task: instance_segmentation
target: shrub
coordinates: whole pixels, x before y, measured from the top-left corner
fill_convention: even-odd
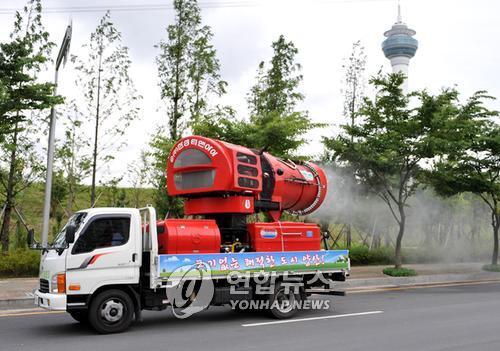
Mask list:
[[[465,255],[457,250],[453,251],[449,250],[444,251],[442,248],[403,248],[402,250],[403,264],[431,263],[444,262],[472,262],[488,256],[480,255]],[[352,266],[367,265],[389,265],[394,263],[394,248],[388,247],[373,248],[370,250],[367,246],[358,244],[352,246],[349,250],[349,255]],[[343,246],[338,249],[345,249]],[[486,254],[490,254],[488,250]]]
[[[388,267],[384,269],[383,270],[383,274],[395,277],[399,277],[416,276],[417,274],[415,270],[414,269],[406,268],[400,268]]]
[[[496,265],[488,264],[482,267],[483,270],[493,272],[500,272],[500,265]]]
[[[37,276],[39,271],[40,253],[39,251],[34,251],[23,249],[20,249],[11,251],[5,255],[0,254],[0,277],[22,277]]]
[[[352,265],[380,265],[389,264],[393,263],[394,253],[392,249],[383,247],[375,249],[370,249],[366,246],[353,246],[349,251],[349,255]]]

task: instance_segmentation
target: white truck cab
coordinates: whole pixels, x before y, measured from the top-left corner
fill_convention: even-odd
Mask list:
[[[79,312],[88,310],[91,297],[102,288],[135,286],[139,284],[141,263],[143,248],[143,226],[141,222],[141,210],[132,208],[93,208],[75,213],[57,236],[50,248],[42,251],[40,267],[40,287],[35,293],[35,304],[49,310],[67,310],[75,319],[79,320],[84,317]],[[122,313],[126,307],[119,301],[113,301],[105,305],[111,321]],[[155,221],[155,213],[153,208],[147,208],[142,210],[146,214]]]

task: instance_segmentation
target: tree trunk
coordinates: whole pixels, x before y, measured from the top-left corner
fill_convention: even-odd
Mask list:
[[[492,213],[492,223],[493,229],[494,245],[491,264],[493,265],[497,265],[498,263],[499,243],[499,233],[500,221],[500,217],[498,213],[498,209],[496,209],[496,213]]]
[[[66,214],[67,216],[71,216],[73,213],[73,205],[75,197],[75,190],[73,186],[72,181],[73,181],[71,176],[69,176],[68,179],[68,193],[66,205]]]
[[[7,203],[5,208],[3,221],[1,233],[2,233],[1,239],[2,245],[2,251],[3,253],[7,253],[9,249],[9,244],[10,242],[9,237],[10,221],[11,223],[12,206],[8,203]]]
[[[17,157],[17,150],[18,130],[18,126],[16,123],[13,137],[12,144],[12,148],[10,157],[10,161],[9,174],[7,183],[5,208],[1,232],[2,252],[6,253],[9,249],[9,245],[10,241],[9,238],[10,226],[12,211],[14,204],[14,196],[15,176]]]
[[[352,244],[351,223],[346,226],[346,246],[349,250],[351,248]]]
[[[181,47],[181,32],[183,16],[179,16],[179,21],[177,31],[176,51],[175,70],[175,92],[173,98],[173,110],[171,116],[172,116],[169,122],[170,126],[170,133],[171,139],[175,142],[179,138],[178,133],[178,121],[180,116],[179,109],[179,103],[181,99],[180,77],[181,69],[182,56]]]
[[[94,143],[93,156],[92,173],[91,196],[91,207],[94,207],[96,199],[96,190],[95,192],[96,184],[97,157],[98,149],[98,140],[99,124],[100,102],[101,77],[102,66],[102,49],[99,56],[98,77],[97,93],[96,110],[95,136]]]
[[[402,255],[401,251],[402,245],[402,241],[405,229],[406,216],[404,210],[404,208],[401,204],[399,207],[400,219],[399,226],[399,230],[396,241],[395,250],[395,268],[398,269],[402,267]]]

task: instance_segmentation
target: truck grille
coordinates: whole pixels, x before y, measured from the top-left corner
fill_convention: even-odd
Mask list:
[[[48,293],[50,292],[49,287],[49,281],[45,279],[40,279],[40,284],[39,291],[43,293]]]

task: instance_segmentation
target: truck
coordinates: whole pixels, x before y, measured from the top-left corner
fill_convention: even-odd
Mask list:
[[[48,310],[67,311],[76,321],[87,324],[102,334],[122,332],[128,329],[133,321],[141,321],[143,310],[163,311],[169,306],[177,317],[186,318],[211,306],[231,305],[235,309],[243,309],[247,306],[264,310],[275,319],[292,318],[312,294],[343,295],[336,287],[336,283],[349,277],[350,263],[347,250],[327,250],[326,237],[317,224],[280,220],[285,211],[294,215],[306,215],[320,207],[326,196],[327,180],[324,171],[314,163],[285,160],[273,156],[263,150],[256,150],[200,136],[182,138],[172,149],[167,160],[167,192],[184,199],[184,216],[180,218],[166,218],[159,220],[154,207],[134,208],[92,208],[75,212],[49,246],[43,247],[35,241],[32,230],[28,236],[29,247],[41,250],[39,286],[35,292],[35,305]]]

